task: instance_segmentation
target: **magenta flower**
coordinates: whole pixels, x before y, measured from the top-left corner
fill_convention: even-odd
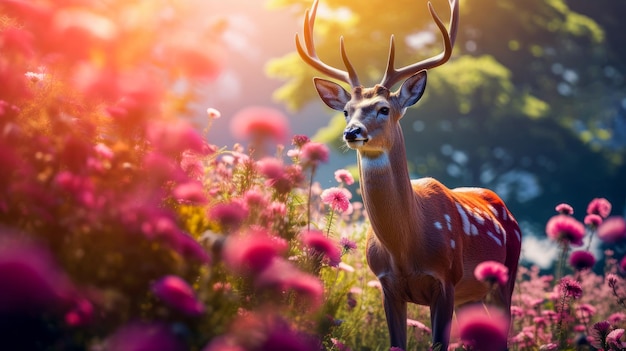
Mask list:
[[[626,343],[622,342],[621,339],[624,334],[625,330],[620,328],[609,332],[606,338],[606,344],[609,346],[613,349],[614,348],[620,350],[624,349],[625,346],[626,348]]]
[[[563,277],[560,282],[560,289],[562,294],[567,297],[571,297],[574,299],[578,299],[582,297],[583,291],[580,283],[573,279],[569,277]]]
[[[155,296],[174,309],[190,316],[197,316],[203,314],[205,310],[205,306],[197,299],[191,286],[186,281],[179,277],[174,275],[168,275],[158,280],[152,285],[151,290]]]
[[[252,140],[253,142],[270,141],[277,143],[284,143],[289,132],[288,121],[287,117],[280,111],[272,108],[262,107],[247,107],[236,113],[230,124],[231,134],[240,140]]]
[[[612,205],[607,199],[603,198],[594,198],[589,204],[587,208],[587,214],[595,214],[600,216],[603,218],[607,218],[611,211]]]
[[[173,195],[176,200],[181,203],[204,204],[207,202],[204,189],[201,183],[194,181],[190,181],[176,186],[173,191]]]
[[[576,246],[580,246],[584,243],[582,240],[585,234],[585,229],[584,225],[572,217],[560,214],[552,217],[548,222],[546,226],[546,234],[551,239],[561,243],[567,243]]]
[[[613,288],[611,289],[616,289],[617,287],[617,283],[619,279],[618,276],[612,273],[608,274],[607,274],[605,278],[609,287]]]
[[[508,268],[499,262],[493,261],[484,261],[477,265],[473,272],[475,276],[479,281],[486,282],[490,284],[498,284],[503,287],[508,281]]]
[[[560,203],[562,204],[557,205],[555,209],[559,214],[566,215],[573,215],[574,212],[572,206],[569,206],[571,205],[564,203]]]
[[[591,252],[582,250],[580,251],[576,251],[571,254],[569,259],[569,263],[576,271],[580,271],[592,268],[596,261],[594,256]]]
[[[232,270],[239,273],[257,273],[262,271],[268,267],[277,256],[283,254],[289,246],[284,239],[274,236],[267,232],[260,230],[255,230],[248,233],[236,235],[231,235],[225,242],[222,254],[225,264]]]
[[[226,231],[233,231],[237,229],[248,216],[248,210],[240,203],[235,201],[230,203],[217,204],[208,211],[208,218],[216,222]]]
[[[263,288],[272,288],[280,292],[288,291],[292,291],[298,294],[302,299],[301,301],[313,309],[319,308],[323,302],[323,296],[324,288],[322,282],[315,276],[303,272],[298,269],[289,262],[283,259],[277,258],[272,261],[256,278],[256,286]]]
[[[593,229],[597,228],[603,221],[602,217],[598,215],[594,214],[589,214],[585,216],[584,220],[584,224]]]
[[[304,245],[327,259],[329,265],[333,266],[337,266],[341,259],[341,252],[335,242],[331,239],[327,237],[320,231],[311,230],[305,232],[301,234],[301,240]]]
[[[300,157],[302,163],[306,166],[312,166],[314,167],[321,163],[325,163],[328,162],[329,156],[329,150],[327,146],[321,143],[315,142],[309,142],[304,145],[301,150]]]
[[[614,312],[616,313],[612,313],[607,319],[609,322],[610,323],[614,325],[626,320],[626,314],[622,312]]]
[[[348,171],[344,169],[339,169],[334,172],[334,176],[337,182],[346,184],[347,185],[351,185],[354,183],[354,179],[351,173]]]
[[[352,252],[350,251],[356,250],[357,246],[356,242],[355,242],[351,240],[346,237],[341,237],[339,241],[339,243],[345,253]]]
[[[125,325],[120,328],[107,338],[106,343],[106,350],[126,351],[153,350],[182,351],[187,349],[185,345],[174,333],[173,329],[169,325],[158,323],[134,323]]]
[[[590,334],[591,338],[591,342],[592,346],[597,347],[595,348],[601,349],[606,346],[606,339],[611,330],[611,322],[604,320],[594,324]]]
[[[323,203],[330,206],[334,211],[344,212],[348,210],[350,206],[350,200],[352,196],[349,190],[343,188],[333,187],[324,190],[321,194],[321,198]]]
[[[292,145],[296,146],[298,148],[302,148],[306,143],[310,142],[310,140],[308,136],[304,135],[294,135],[292,139]]]
[[[481,305],[472,305],[459,310],[457,316],[459,337],[467,345],[472,347],[472,349],[484,351],[498,351],[506,349],[507,343],[507,337],[509,326],[509,318],[501,310]]]
[[[602,224],[598,227],[597,232],[598,237],[603,241],[607,243],[615,243],[620,241],[626,238],[626,220],[621,217],[615,216],[606,219]]]
[[[285,177],[284,165],[281,159],[273,157],[266,157],[256,162],[256,166],[261,174],[265,177],[271,179],[280,179]]]
[[[153,147],[164,154],[171,156],[180,156],[184,151],[189,150],[202,154],[206,151],[204,147],[205,143],[202,137],[191,125],[183,121],[168,122],[170,121],[153,121],[148,124],[147,129],[147,138]]]
[[[5,312],[32,312],[41,313],[45,311],[62,307],[68,303],[74,293],[74,289],[69,278],[53,258],[50,252],[43,247],[29,243],[18,242],[0,236],[0,280],[2,284],[0,291],[0,316]]]

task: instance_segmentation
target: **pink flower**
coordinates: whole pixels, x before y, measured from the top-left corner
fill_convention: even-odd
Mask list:
[[[560,282],[560,289],[564,296],[573,298],[578,299],[582,297],[583,291],[580,283],[573,279],[569,277],[563,277]]]
[[[459,337],[465,344],[470,345],[474,349],[484,351],[498,351],[506,349],[507,341],[507,336],[510,322],[508,317],[501,310],[481,305],[472,305],[459,310],[457,316]]]
[[[407,326],[411,327],[416,328],[428,334],[431,334],[432,330],[429,328],[424,324],[423,323],[416,320],[411,319],[407,319]]]
[[[147,128],[147,139],[155,148],[166,155],[179,157],[185,150],[191,150],[201,154],[205,151],[205,143],[201,135],[189,124],[183,121],[177,121],[173,122],[165,121],[153,121],[148,124]]]
[[[571,205],[564,203],[560,203],[562,204],[557,205],[555,209],[559,214],[566,215],[573,215],[574,212],[572,206],[569,206]]]
[[[607,336],[611,330],[611,325],[608,321],[604,320],[594,324],[590,334],[592,338],[592,345],[597,348],[601,348],[605,346]]]
[[[594,214],[589,214],[585,216],[584,220],[584,224],[593,229],[597,228],[603,221],[602,217],[598,215]]]
[[[0,293],[0,316],[5,312],[31,312],[42,313],[47,310],[59,308],[67,304],[74,293],[74,289],[69,278],[53,258],[50,252],[43,247],[30,243],[14,241],[5,237],[0,232],[0,279],[2,286]]]
[[[187,349],[184,344],[174,333],[173,329],[169,325],[158,323],[132,323],[123,326],[114,332],[114,334],[108,337],[106,341],[107,350],[125,351],[154,350],[183,351]]]
[[[277,258],[272,261],[256,278],[256,286],[263,288],[272,288],[280,292],[287,291],[292,291],[299,295],[304,303],[313,309],[319,308],[323,302],[323,296],[324,288],[322,282],[315,276],[300,271],[289,262],[283,259]]]
[[[612,206],[610,202],[604,198],[594,198],[589,204],[587,208],[587,214],[595,214],[600,216],[603,218],[607,218],[611,211]]]
[[[225,264],[234,271],[240,273],[257,273],[262,271],[268,267],[277,256],[284,253],[288,246],[287,242],[283,239],[261,230],[256,230],[248,233],[229,236],[225,243],[222,254]]]
[[[592,305],[583,303],[579,305],[576,309],[577,316],[580,320],[586,322],[584,323],[589,323],[589,318],[596,314],[597,309],[593,306]]]
[[[606,319],[612,324],[617,324],[621,322],[626,320],[626,314],[622,312],[616,312],[612,314]]]
[[[569,259],[569,263],[575,270],[580,271],[592,268],[596,261],[594,255],[588,251],[580,251],[576,251],[572,253]]]
[[[324,204],[329,205],[332,209],[336,211],[343,212],[347,211],[350,205],[350,201],[351,195],[350,191],[344,188],[332,187],[334,188],[325,189],[321,194],[321,198]]]
[[[357,246],[356,242],[355,242],[351,240],[346,237],[342,237],[339,241],[340,246],[342,247],[344,252],[349,252],[353,250],[356,250]]]
[[[346,345],[342,342],[335,338],[331,338],[331,341],[333,345],[333,348],[337,350],[338,351],[351,351],[351,349]]]
[[[474,271],[474,276],[480,281],[486,282],[490,284],[494,284],[496,283],[503,287],[507,283],[508,279],[508,268],[499,262],[493,261],[484,261],[477,265]]]
[[[607,243],[615,243],[620,241],[626,238],[626,220],[621,217],[615,216],[606,219],[602,224],[598,227],[597,232],[598,237],[603,241]]]
[[[181,203],[185,203],[204,204],[207,202],[204,189],[201,183],[193,181],[178,185],[174,188],[173,193],[174,198]]]
[[[225,231],[233,231],[237,229],[248,216],[248,211],[243,205],[238,202],[232,202],[230,203],[217,204],[208,211],[208,215],[209,219],[218,222]]]
[[[607,334],[606,341],[607,345],[620,350],[624,348],[626,344],[620,340],[621,338],[624,334],[625,330],[620,328],[612,331]]]
[[[619,279],[618,276],[612,273],[608,274],[607,274],[605,278],[608,284],[608,286],[612,288],[612,289],[616,289],[617,287],[617,283]]]
[[[276,143],[281,143],[285,141],[289,129],[287,117],[281,112],[273,108],[259,107],[248,107],[238,112],[233,118],[230,124],[231,132],[237,139],[243,140],[247,140],[251,139],[255,142],[260,142],[268,139]]]
[[[301,150],[300,157],[302,163],[306,166],[310,166],[315,167],[319,164],[328,162],[329,156],[329,151],[328,147],[324,144],[316,142],[309,142],[304,145]]]
[[[310,230],[312,231],[306,231],[301,234],[301,240],[303,244],[307,247],[311,249],[315,252],[324,256],[328,260],[328,264],[332,266],[337,266],[341,259],[341,252],[338,247],[334,241],[327,237],[320,231]]]
[[[203,314],[205,310],[205,306],[195,297],[195,293],[190,285],[180,277],[173,275],[168,275],[158,280],[152,285],[151,290],[155,295],[155,296],[174,309],[191,316],[197,316]]]
[[[551,239],[561,243],[568,243],[575,246],[580,246],[584,243],[582,240],[585,234],[585,230],[584,225],[572,217],[565,215],[556,215],[549,220],[546,226],[546,233]]]
[[[294,135],[292,139],[292,145],[297,146],[295,147],[300,148],[310,141],[309,137],[305,135]]]
[[[348,171],[344,169],[340,169],[335,171],[334,175],[337,182],[346,184],[347,185],[351,185],[354,183],[354,179],[351,173]]]

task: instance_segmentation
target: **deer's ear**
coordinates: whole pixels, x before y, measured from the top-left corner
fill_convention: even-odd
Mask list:
[[[314,83],[317,91],[320,97],[326,105],[335,110],[342,111],[344,110],[345,106],[351,99],[351,95],[342,87],[338,84],[324,79],[318,78],[314,78]]]
[[[416,103],[422,96],[425,90],[427,78],[426,72],[427,71],[423,70],[406,79],[406,80],[398,91],[398,96],[399,102],[402,108],[406,108]]]

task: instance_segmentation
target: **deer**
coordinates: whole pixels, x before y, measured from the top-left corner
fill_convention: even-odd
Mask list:
[[[451,56],[458,28],[459,0],[449,0],[451,15],[447,29],[429,1],[428,9],[443,38],[444,50],[437,55],[400,68],[395,68],[395,36],[391,36],[386,70],[380,83],[372,87],[365,87],[360,84],[357,74],[346,53],[343,36],[340,37],[340,54],[346,70],[333,67],[322,61],[317,55],[313,35],[314,24],[319,0],[315,0],[310,10],[306,10],[304,17],[304,46],[296,32],[296,49],[303,61],[329,78],[348,84],[351,92],[332,80],[313,78],[314,86],[321,100],[331,109],[343,112],[346,122],[342,138],[348,148],[356,150],[361,194],[370,227],[367,234],[366,249],[367,264],[380,282],[391,347],[407,348],[407,304],[412,303],[429,307],[432,331],[432,346],[447,351],[453,315],[457,307],[472,303],[484,303],[488,290],[487,285],[474,277],[474,270],[479,263],[490,260],[499,262],[508,268],[508,282],[496,290],[490,300],[503,308],[510,317],[510,309],[521,248],[522,235],[519,225],[500,197],[494,192],[485,188],[469,187],[450,189],[435,179],[428,177],[411,180],[406,159],[406,150],[400,120],[408,108],[419,101],[425,90],[428,70],[445,64]],[[401,86],[392,92],[393,86],[401,82]]]

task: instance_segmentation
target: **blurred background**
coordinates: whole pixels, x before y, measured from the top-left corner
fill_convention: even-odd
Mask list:
[[[626,23],[620,19],[626,11],[626,1],[600,0],[592,2],[584,0],[460,0],[460,27],[452,59],[448,63],[429,72],[429,80],[425,95],[402,119],[410,168],[413,177],[433,176],[449,186],[479,186],[494,189],[506,202],[528,233],[543,235],[545,222],[555,213],[554,208],[559,203],[570,203],[581,220],[590,199],[605,196],[613,205],[613,214],[623,215],[626,201],[626,46],[623,39]],[[288,115],[292,134],[307,134],[334,147],[331,163],[317,176],[323,187],[332,183],[332,170],[355,166],[355,153],[341,148],[342,117],[322,104],[310,80],[319,74],[304,64],[295,52],[294,35],[300,31],[304,12],[313,2],[306,0],[280,0],[258,1],[236,0],[227,2],[212,0],[215,15],[207,15],[220,23],[227,52],[226,66],[217,80],[202,88],[204,107],[215,107],[223,113],[209,131],[209,141],[218,145],[230,145],[234,142],[229,131],[229,119],[240,109],[249,105],[273,106]],[[440,35],[429,14],[425,0],[321,0],[314,35],[318,54],[327,63],[342,68],[339,52],[339,36],[344,35],[349,56],[364,85],[373,85],[379,81],[385,68],[390,34],[396,36],[396,66],[402,66],[436,54],[442,49]],[[447,0],[432,0],[437,13],[447,23],[450,11]]]

